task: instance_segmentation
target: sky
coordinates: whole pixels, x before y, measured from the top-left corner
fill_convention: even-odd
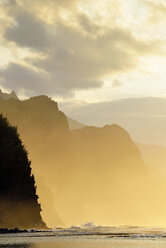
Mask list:
[[[15,90],[20,99],[24,99],[36,95],[46,94],[58,102],[63,111],[68,111],[71,117],[74,116],[75,110],[84,106],[98,106],[98,104],[107,103],[124,99],[137,98],[142,99],[151,97],[154,98],[166,99],[166,44],[165,40],[166,34],[166,2],[162,0],[81,0],[0,0],[0,88],[6,92]],[[82,120],[87,123],[91,121],[88,116]],[[109,114],[108,110],[103,110],[105,114]],[[98,124],[102,125],[103,121]]]
[[[166,20],[166,3],[162,0],[155,1],[151,0],[99,0],[95,1],[91,0],[39,0],[35,1],[29,0],[0,0],[0,71],[0,86],[7,91],[14,89],[17,93],[22,98],[40,94],[47,94],[55,98],[60,101],[85,101],[89,103],[94,102],[108,101],[115,99],[132,97],[153,96],[159,97],[166,96],[165,71],[166,61],[166,51],[165,42],[166,32],[165,28]]]

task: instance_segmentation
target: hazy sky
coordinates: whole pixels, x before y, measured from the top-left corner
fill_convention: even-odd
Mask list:
[[[59,101],[95,102],[108,101],[115,99],[132,97],[153,96],[162,97],[166,95],[165,71],[166,63],[166,49],[165,45],[166,29],[166,2],[162,0],[155,1],[151,0],[80,0],[0,0],[0,85],[5,90],[9,90],[14,89],[20,97],[30,96],[38,94],[47,94],[55,98]]]
[[[82,111],[82,106],[95,106],[92,109],[98,113],[98,104],[102,103],[102,106],[109,106],[109,102],[126,98],[138,98],[145,103],[144,99],[147,97],[157,97],[165,101],[166,97],[166,20],[166,0],[160,0],[76,0],[0,0],[0,87],[5,91],[15,90],[19,97],[23,98],[41,94],[46,94],[52,97],[60,103],[61,109],[72,117],[77,117],[76,111]],[[106,122],[111,114],[109,107],[103,107],[98,118],[96,122],[92,115],[88,113],[83,115],[79,114],[79,121],[101,125]],[[158,114],[165,122],[166,114],[166,110],[160,112],[160,107],[158,104]],[[130,100],[125,110],[130,116]],[[142,109],[144,117],[144,105],[140,105]],[[159,117],[151,113],[155,119]],[[148,109],[152,108],[148,105]]]

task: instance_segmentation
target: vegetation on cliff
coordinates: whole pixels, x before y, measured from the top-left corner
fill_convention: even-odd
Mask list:
[[[31,162],[29,161],[27,152],[24,147],[17,131],[16,127],[10,125],[7,119],[0,115],[0,228],[42,228],[46,227],[40,215],[41,209],[36,192],[35,180],[32,174],[31,169]]]

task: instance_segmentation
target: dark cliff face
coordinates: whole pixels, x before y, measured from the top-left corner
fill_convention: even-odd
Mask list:
[[[23,142],[25,146],[29,153],[29,156],[32,162],[32,166],[36,179],[38,187],[37,189],[43,208],[42,214],[47,223],[54,226],[63,224],[57,214],[55,210],[54,203],[54,196],[49,184],[49,179],[47,175],[48,173],[52,174],[56,173],[53,170],[60,159],[63,155],[63,150],[64,152],[67,143],[63,141],[68,139],[69,133],[68,124],[66,116],[59,110],[56,102],[45,96],[37,96],[24,101],[13,99],[6,100],[0,99],[0,112],[6,116],[11,124],[18,127],[18,131]]]
[[[36,189],[34,177],[31,173],[30,161],[28,159],[27,152],[24,147],[15,127],[9,125],[8,121],[0,115],[0,227],[3,228],[45,228],[46,226],[42,219],[40,214],[41,210],[40,206],[38,202],[38,197],[36,193]]]
[[[58,109],[57,103],[46,96],[39,96],[37,97],[33,97],[27,100],[23,101],[13,99],[5,100],[0,99],[0,112],[6,116],[11,124],[18,127],[18,131],[30,154],[30,158],[32,158],[35,162],[38,156],[40,160],[41,155],[40,153],[42,150],[42,157],[45,156],[44,161],[47,162],[47,156],[49,156],[49,151],[52,146],[52,140],[60,140],[62,136],[67,137],[69,133],[68,124],[66,116]],[[57,144],[60,150],[60,143]]]

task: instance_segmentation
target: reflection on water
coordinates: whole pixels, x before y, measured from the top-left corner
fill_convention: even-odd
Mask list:
[[[137,227],[132,227],[128,226],[122,227],[96,227],[77,227],[71,228],[57,229],[53,231],[41,232],[35,232],[4,234],[0,234],[0,248],[166,248],[166,229],[160,229]]]
[[[33,248],[33,245],[31,244],[8,244],[4,245],[0,245],[0,248]]]
[[[165,248],[166,246],[166,242],[161,241],[149,240],[120,240],[96,241],[86,241],[74,240],[76,241],[70,240],[60,240],[62,241],[52,242],[53,241],[48,242],[29,244],[16,244],[0,245],[0,248]]]

